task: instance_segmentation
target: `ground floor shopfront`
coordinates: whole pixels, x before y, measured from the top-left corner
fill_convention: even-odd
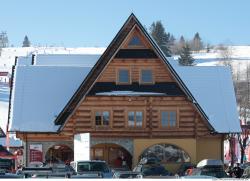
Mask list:
[[[216,138],[184,139],[133,139],[121,138],[117,139],[113,138],[91,138],[90,144],[91,148],[90,151],[91,159],[105,160],[111,167],[118,167],[125,164],[132,169],[142,158],[149,157],[153,157],[159,159],[169,170],[174,171],[184,162],[191,162],[195,164],[201,160],[210,158],[215,159],[223,159],[223,140]],[[24,143],[24,164],[28,166],[31,161],[39,161],[47,163],[63,163],[73,161],[74,157],[74,148],[73,141],[28,141]],[[31,148],[36,148],[36,151],[29,149]]]

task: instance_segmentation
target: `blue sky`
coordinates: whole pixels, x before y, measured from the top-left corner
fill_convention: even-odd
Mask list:
[[[33,0],[8,0],[1,1],[0,20],[0,31],[6,30],[11,44],[15,46],[21,46],[24,37],[26,34],[34,45],[60,46],[71,47],[96,46],[103,47],[108,45],[132,11],[136,15],[143,25],[149,27],[153,21],[161,20],[167,31],[174,34],[177,39],[182,35],[190,40],[197,31],[205,43],[215,44],[222,43],[241,45],[250,45],[250,0],[122,0]]]

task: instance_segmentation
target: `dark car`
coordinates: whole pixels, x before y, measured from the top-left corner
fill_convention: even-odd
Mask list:
[[[179,168],[176,173],[180,176],[184,176],[186,172],[188,169],[192,169],[196,167],[195,165],[189,162],[185,162],[187,163],[183,163]]]
[[[37,167],[25,167],[20,170],[17,171],[18,175],[23,175],[23,177],[28,178],[65,178],[69,178],[73,175],[76,175],[76,173],[73,168],[69,165],[61,164],[55,164],[51,166]]]
[[[197,168],[193,169],[192,176],[201,176],[203,175],[210,176],[218,178],[227,178],[229,177],[224,170],[223,163],[221,160],[210,159],[206,159],[201,161],[197,164]]]
[[[74,169],[76,171],[77,175],[73,175],[72,178],[112,178],[112,174],[111,170],[105,161],[95,160],[91,160],[87,161],[81,161],[71,162],[71,165]]]
[[[22,178],[22,176],[16,174],[10,173],[5,173],[7,172],[3,169],[0,169],[0,179],[6,179],[4,178],[8,179],[6,178],[15,179]]]
[[[154,164],[140,164],[135,167],[133,171],[136,172],[140,172],[143,177],[150,176],[169,176],[170,174],[165,168],[165,167],[158,163]]]
[[[127,171],[118,171],[114,173],[113,178],[138,178],[138,174],[139,175],[141,174],[139,172]]]
[[[242,176],[240,177],[243,178],[250,178],[250,166],[246,167],[244,171]]]

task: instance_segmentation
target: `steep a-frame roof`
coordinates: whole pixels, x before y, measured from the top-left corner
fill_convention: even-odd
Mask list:
[[[61,89],[60,92],[61,97],[58,97],[59,102],[68,95],[68,99],[60,107],[56,106],[48,111],[58,110],[50,118],[41,120],[44,129],[41,130],[42,127],[34,128],[35,132],[41,132],[48,131],[48,125],[52,126],[51,132],[59,132],[63,127],[70,116],[72,115],[84,98],[94,87],[98,78],[112,59],[116,56],[118,51],[123,45],[135,27],[136,27],[147,40],[150,46],[155,53],[164,63],[174,79],[190,101],[192,102],[198,111],[204,118],[211,132],[225,133],[234,132],[240,132],[240,128],[238,120],[236,104],[233,90],[232,81],[229,72],[220,68],[216,68],[216,71],[208,67],[206,71],[193,67],[177,68],[170,63],[169,58],[167,59],[152,38],[143,27],[133,14],[131,15],[120,30],[106,50],[98,60],[93,67],[90,67],[84,76],[77,75],[74,77],[78,80],[77,84],[75,81],[74,91],[67,94],[69,87],[73,85],[69,82],[69,86],[66,86],[65,89]],[[45,86],[44,91],[40,91],[39,97],[48,104],[52,101],[55,101],[45,92],[47,91],[57,93],[58,86]],[[51,74],[42,74],[42,76],[27,76],[33,78],[35,82],[42,82],[48,79],[48,76],[54,76],[58,77],[57,83],[62,82],[64,78],[53,74],[58,74],[53,71]],[[16,120],[21,123],[16,125],[14,121],[12,125],[16,127],[15,131],[29,132],[29,129],[21,129],[20,124],[29,124],[27,121],[19,121],[20,117],[16,116]],[[20,93],[16,86],[21,84],[24,79],[21,80],[21,82],[15,79],[12,94],[16,91]],[[24,94],[26,90],[32,94],[37,95],[37,90],[31,91],[26,87],[22,90]],[[35,111],[39,111],[34,103],[30,102],[25,103],[29,105],[33,105]],[[30,68],[35,69],[37,66],[24,68],[26,69],[23,73],[27,74]],[[30,111],[24,111],[24,108],[21,113],[29,115]],[[49,66],[48,68],[44,67],[44,71],[47,71],[53,67]],[[12,106],[11,111],[19,111]],[[227,86],[219,86],[223,83],[227,84]],[[225,88],[226,87],[231,90],[226,92]],[[221,107],[224,105],[229,106],[229,108]],[[33,100],[29,98],[24,100],[26,101]],[[69,71],[70,74],[64,74],[68,76],[73,72]],[[18,99],[13,99],[17,104]],[[22,100],[25,96],[19,96]],[[41,112],[41,118],[45,114]],[[218,110],[215,110],[215,104]],[[10,118],[12,121],[14,120],[11,116]],[[197,77],[201,77],[201,79],[197,79]],[[44,120],[46,120],[48,124],[46,124]],[[19,102],[23,102],[20,99]],[[234,105],[230,105],[231,102]]]
[[[205,119],[208,126],[212,132],[216,132],[213,127],[210,123],[206,114],[197,102],[194,97],[183,82],[174,69],[168,61],[164,54],[153,39],[147,32],[138,20],[133,13],[132,13],[122,27],[105,51],[94,66],[88,75],[82,83],[76,92],[68,103],[64,108],[55,121],[55,124],[59,124],[63,125],[67,119],[73,112],[81,101],[92,87],[94,83],[105,67],[111,60],[116,53],[120,46],[134,26],[137,25],[143,34],[148,40],[151,45],[155,50],[157,55],[164,61],[170,72],[177,82],[182,90],[184,91],[187,96],[194,104],[197,109],[202,115]]]

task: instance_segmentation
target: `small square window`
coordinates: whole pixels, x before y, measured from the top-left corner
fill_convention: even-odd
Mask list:
[[[133,36],[130,41],[128,45],[131,46],[142,46],[142,44],[140,38],[137,36]]]
[[[102,111],[104,112],[99,111],[97,112],[95,112],[95,122],[96,126],[109,126],[110,118],[110,113],[107,111]]]
[[[161,126],[164,127],[176,127],[177,123],[177,115],[175,111],[162,111],[161,114]]]
[[[102,119],[101,112],[97,112],[96,111],[95,116],[96,125],[102,125]]]
[[[129,70],[127,69],[120,69],[118,73],[118,83],[130,83],[130,81]]]
[[[152,70],[148,69],[146,70],[141,70],[141,83],[153,83],[153,75]]]
[[[143,112],[141,111],[129,111],[128,114],[128,126],[133,127],[142,127],[143,123]]]

